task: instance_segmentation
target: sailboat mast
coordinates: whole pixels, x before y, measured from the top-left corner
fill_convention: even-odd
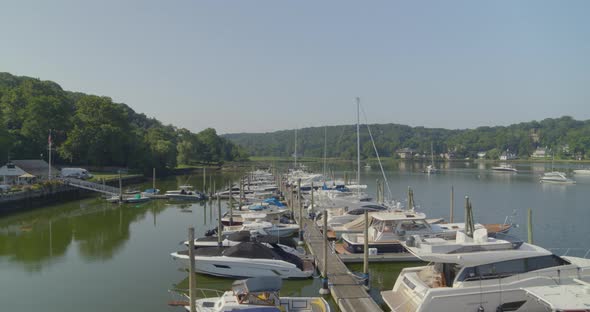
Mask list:
[[[297,167],[297,129],[295,129],[295,134],[294,151],[294,160],[295,170]]]
[[[434,169],[434,164],[433,149],[433,142],[431,142],[431,164],[433,167]]]
[[[326,178],[326,167],[327,149],[327,127],[324,127],[324,152],[323,159],[323,171],[324,181]]]
[[[357,194],[360,199],[360,98],[358,97],[356,98],[357,110],[357,123],[356,127],[357,135]]]

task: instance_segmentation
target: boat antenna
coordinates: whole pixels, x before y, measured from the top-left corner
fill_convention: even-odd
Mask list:
[[[393,197],[389,183],[383,167],[382,163],[380,159],[379,153],[376,147],[376,145],[370,128],[369,125],[366,114],[363,107],[361,107],[368,131],[371,140],[380,168],[385,184],[387,188],[388,194],[388,199],[393,199]]]
[[[360,98],[356,96],[357,112],[357,122],[356,126],[357,138],[357,195],[360,199]]]

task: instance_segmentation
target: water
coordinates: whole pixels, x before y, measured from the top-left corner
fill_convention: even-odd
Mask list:
[[[174,299],[167,291],[174,288],[187,288],[187,273],[180,270],[169,254],[183,247],[178,244],[187,237],[187,228],[193,225],[198,236],[216,225],[216,208],[203,203],[173,204],[160,200],[138,205],[110,205],[97,198],[88,198],[6,217],[0,219],[0,305],[1,311],[61,311],[179,311],[179,308],[167,307],[167,302]],[[490,164],[464,163],[453,163],[436,175],[428,176],[419,172],[421,164],[417,163],[388,164],[387,171],[393,197],[397,199],[405,199],[408,185],[413,188],[417,205],[430,217],[448,217],[450,187],[455,186],[455,221],[463,221],[463,196],[468,195],[472,199],[476,223],[500,223],[515,211],[514,222],[521,226],[511,232],[526,240],[526,209],[533,208],[535,243],[548,248],[562,247],[579,248],[570,250],[570,254],[581,253],[590,247],[585,238],[589,233],[586,222],[589,218],[590,178],[576,177],[577,185],[547,185],[538,183],[538,178],[544,170],[550,170],[550,164],[524,164],[516,166],[520,172],[516,175],[489,172]],[[391,289],[398,273],[405,264],[371,264],[372,294],[378,297],[379,289]],[[286,282],[281,295],[316,295],[320,285],[319,279]],[[198,287],[226,290],[232,283],[228,279],[198,276]],[[374,193],[376,179],[381,177],[375,164],[372,170],[363,170],[361,180],[369,185],[369,192]],[[157,182],[160,189],[173,189],[178,185],[187,183],[187,177],[176,177]],[[225,174],[214,176],[218,187],[238,175]],[[201,189],[201,178],[195,175],[189,182]],[[339,175],[353,165],[343,164],[335,167]],[[362,265],[351,265],[352,270],[361,271]],[[570,170],[571,166],[559,169]]]

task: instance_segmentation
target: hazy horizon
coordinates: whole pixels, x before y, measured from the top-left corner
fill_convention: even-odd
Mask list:
[[[165,3],[155,1],[103,2],[71,2],[63,0],[51,2],[20,1],[0,4],[0,30],[4,45],[0,52],[0,71],[54,81],[66,90],[108,96],[162,122],[195,131],[211,127],[222,133],[259,133],[298,128],[353,124],[356,120],[355,97],[360,96],[370,124],[392,123],[431,128],[461,129],[510,124],[568,116],[578,120],[590,119],[590,22],[586,17],[590,4],[586,1],[530,1],[477,3],[469,1],[378,2],[364,3],[344,1],[278,3],[270,1],[226,2],[205,1]]]

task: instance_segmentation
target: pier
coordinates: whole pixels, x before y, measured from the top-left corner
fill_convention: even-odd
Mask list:
[[[311,220],[302,216],[302,207],[299,197],[294,200],[289,200],[288,205],[293,212],[296,221],[300,222],[301,228],[305,231],[304,241],[308,249],[314,257],[317,268],[323,269],[325,264],[323,259],[327,259],[327,270],[328,286],[331,294],[341,311],[345,312],[364,311],[383,311],[380,307],[367,292],[360,279],[349,270],[341,259],[332,248],[328,248],[328,252],[324,256],[324,238],[323,234],[317,225]],[[283,189],[283,194],[286,195],[293,190],[288,189],[284,189],[284,185],[280,184]]]

